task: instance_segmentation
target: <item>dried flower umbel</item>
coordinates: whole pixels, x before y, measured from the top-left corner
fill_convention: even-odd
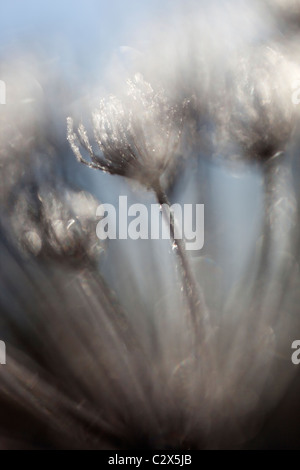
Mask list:
[[[295,117],[296,109],[292,102],[293,83],[299,76],[299,67],[282,55],[279,49],[275,47],[260,46],[251,48],[228,65],[228,69],[219,85],[218,91],[211,100],[211,109],[212,117],[216,125],[216,134],[215,141],[217,149],[216,153],[235,163],[242,158],[246,161],[264,163],[278,152],[284,151],[295,124]]]
[[[99,169],[106,172],[132,178],[151,188],[156,185],[159,178],[174,156],[179,143],[182,127],[184,112],[186,102],[180,106],[172,106],[168,101],[162,89],[155,91],[150,84],[137,74],[133,80],[127,80],[127,94],[122,101],[114,95],[100,101],[99,108],[93,112],[92,117],[93,138],[101,153],[97,154],[91,143],[86,129],[82,123],[75,132],[72,118],[68,117],[68,140],[78,160],[92,168]],[[90,161],[86,160],[82,154],[82,149],[90,155]]]
[[[96,219],[96,209],[99,204],[91,195],[82,191],[78,192],[68,189],[61,190],[57,188],[44,185],[34,193],[23,191],[15,200],[11,220],[12,229],[18,242],[21,252],[45,259],[56,259],[73,266],[81,266],[85,263],[96,264],[103,249],[103,245],[99,242],[93,229]]]
[[[182,242],[175,238],[175,223],[173,215],[166,212],[166,206],[171,207],[168,199],[160,184],[160,177],[169,165],[173,164],[180,141],[187,101],[183,101],[181,105],[171,105],[162,89],[155,90],[140,74],[136,74],[133,80],[127,80],[127,93],[122,101],[114,96],[101,100],[99,107],[92,115],[93,140],[97,145],[101,153],[96,153],[91,142],[86,128],[81,123],[75,131],[73,120],[70,116],[67,120],[67,137],[73,151],[79,162],[83,163],[89,167],[113,174],[133,178],[155,192],[158,201],[164,208],[164,214],[169,222],[173,246],[178,256],[182,276],[183,284],[192,318],[195,325],[200,302],[195,282],[187,261]],[[85,160],[82,150],[89,155],[90,160]]]

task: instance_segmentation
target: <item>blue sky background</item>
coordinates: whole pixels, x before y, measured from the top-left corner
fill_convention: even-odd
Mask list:
[[[28,0],[1,0],[0,13],[0,53],[5,55],[15,48],[38,49],[49,58],[54,57],[61,61],[63,65],[73,58],[81,65],[83,74],[93,73],[107,61],[112,53],[122,46],[132,45],[139,30],[143,30],[144,40],[147,36],[144,25],[149,24],[153,18],[160,18],[167,11],[170,4],[170,0],[161,1],[157,0],[56,0],[50,1]]]
[[[127,36],[127,32],[135,28],[139,22],[147,20],[150,15],[159,14],[164,8],[159,0],[144,1],[132,0],[64,0],[45,1],[33,0],[1,0],[0,33],[1,41],[9,41],[26,34],[44,40],[50,40],[58,36],[63,37],[66,41],[75,45],[91,45],[93,41],[105,41],[105,46],[114,45]],[[169,2],[164,2],[165,7]]]

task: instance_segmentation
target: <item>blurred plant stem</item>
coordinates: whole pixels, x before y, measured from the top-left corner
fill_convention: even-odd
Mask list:
[[[204,320],[207,310],[203,294],[198,287],[188,261],[188,259],[183,240],[175,237],[176,231],[176,221],[173,213],[170,209],[171,205],[166,193],[162,188],[160,182],[156,181],[152,186],[162,210],[163,215],[167,223],[170,224],[170,235],[172,243],[172,247],[176,254],[179,262],[179,267],[181,276],[183,291],[187,301],[192,324],[195,330],[197,337],[201,339],[204,335]]]

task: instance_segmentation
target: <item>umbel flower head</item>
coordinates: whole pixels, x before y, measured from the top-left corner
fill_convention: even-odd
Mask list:
[[[36,191],[22,191],[15,201],[11,219],[11,227],[21,253],[25,255],[34,255],[40,259],[57,260],[73,266],[81,266],[87,261],[96,264],[104,248],[97,238],[94,230],[96,209],[100,203],[89,194],[83,191],[78,192],[62,186],[52,187],[45,184]]]
[[[78,160],[92,168],[99,169],[105,172],[133,178],[146,185],[152,187],[174,157],[180,138],[186,101],[179,105],[171,105],[162,89],[154,90],[150,84],[144,80],[140,74],[136,74],[133,80],[127,80],[126,96],[121,100],[115,96],[100,100],[99,108],[93,112],[92,117],[93,140],[99,148],[100,153],[96,153],[91,143],[86,128],[81,123],[75,131],[73,120],[70,116],[67,120],[67,137],[72,149]],[[81,151],[83,151],[89,155],[90,160],[86,160]]]
[[[259,46],[233,62],[228,71],[223,86],[220,86],[220,94],[216,94],[216,100],[212,110],[216,126],[218,153],[237,162],[240,153],[246,160],[264,163],[278,153],[284,151],[295,125],[296,111],[292,101],[293,84],[299,76],[299,67],[282,55],[276,47]]]

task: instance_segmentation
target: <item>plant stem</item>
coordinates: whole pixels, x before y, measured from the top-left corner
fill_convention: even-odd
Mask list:
[[[279,152],[267,162],[264,167],[264,219],[265,217],[263,236],[263,242],[261,260],[261,270],[271,272],[276,275],[276,270],[280,270],[281,264],[280,253],[286,253],[293,252],[292,244],[293,242],[293,231],[296,225],[296,200],[293,189],[292,180],[292,176],[290,166],[286,163],[283,152]]]
[[[178,258],[180,267],[183,288],[187,301],[193,326],[195,329],[197,335],[204,336],[204,329],[203,318],[207,310],[202,292],[198,289],[188,262],[184,245],[181,239],[175,239],[176,227],[176,222],[174,218],[174,214],[170,211],[166,210],[166,206],[170,207],[170,203],[166,194],[161,187],[160,183],[158,182],[153,186],[158,202],[162,207],[164,216],[168,224],[170,221],[170,234],[173,246]]]

